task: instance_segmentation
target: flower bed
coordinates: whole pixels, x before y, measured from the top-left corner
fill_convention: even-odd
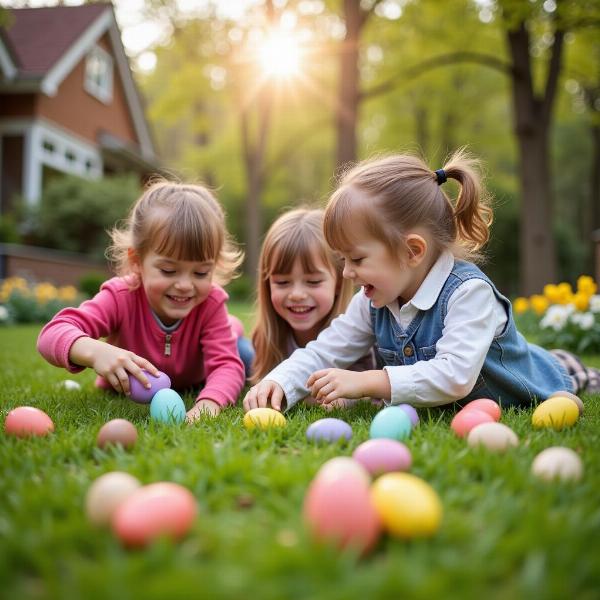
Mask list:
[[[586,353],[600,353],[600,296],[596,293],[599,288],[592,278],[584,275],[578,278],[576,291],[569,284],[564,282],[557,285],[549,284],[544,287],[543,294],[533,295],[529,298],[521,297],[514,299],[513,309],[517,318],[519,327],[526,333],[533,335],[538,343],[549,348],[563,348],[579,354]]]

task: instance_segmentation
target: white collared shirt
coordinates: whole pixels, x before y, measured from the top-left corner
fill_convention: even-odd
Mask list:
[[[501,333],[508,321],[504,307],[497,299],[490,285],[481,279],[475,278],[462,283],[449,299],[442,334],[436,345],[436,354],[433,359],[408,365],[384,367],[390,381],[392,399],[385,404],[407,403],[417,406],[438,406],[464,398],[474,387],[493,338]],[[314,371],[327,368],[346,368],[369,351],[375,342],[369,308],[370,302],[361,289],[352,299],[346,312],[333,320],[330,326],[304,348],[296,351],[267,375],[265,379],[274,380],[283,388],[289,408],[309,393],[305,382]],[[397,300],[387,306],[402,328],[406,329],[418,312],[432,309],[454,265],[454,256],[446,250],[437,259],[413,298],[400,307]]]

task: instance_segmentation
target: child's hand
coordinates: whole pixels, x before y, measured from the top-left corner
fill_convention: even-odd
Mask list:
[[[364,396],[362,388],[363,373],[333,368],[317,371],[310,376],[306,384],[309,388],[313,397],[322,405],[329,405],[335,401],[360,398]],[[338,402],[338,408],[343,406]]]
[[[101,375],[117,392],[129,395],[129,374],[133,375],[143,385],[149,389],[150,383],[142,370],[143,368],[152,374],[158,376],[158,371],[154,365],[144,358],[139,356],[132,352],[105,342],[87,337],[78,338],[72,345],[69,354],[70,360],[75,364],[92,367],[100,377]]]
[[[246,395],[243,401],[243,406],[245,413],[254,408],[267,407],[270,401],[271,407],[276,410],[281,411],[281,406],[284,396],[284,392],[281,386],[274,381],[270,380],[263,380],[251,388]]]
[[[347,409],[353,406],[362,400],[358,398],[349,399],[351,398],[338,398],[327,404],[321,404],[322,408],[329,412],[335,409]]]
[[[208,399],[200,399],[187,413],[186,420],[189,424],[205,416],[214,417],[218,416],[221,411],[221,406],[215,401]]]

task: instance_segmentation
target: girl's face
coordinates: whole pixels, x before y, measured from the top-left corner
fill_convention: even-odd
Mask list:
[[[214,269],[214,262],[181,261],[162,256],[150,251],[141,261],[136,256],[132,257],[132,266],[135,273],[139,275],[151,308],[165,325],[170,325],[185,317],[208,297],[211,289]]]
[[[407,235],[407,243],[410,247],[402,250],[399,256],[393,256],[384,243],[359,230],[354,233],[352,246],[341,253],[344,260],[343,276],[351,280],[356,285],[363,286],[365,295],[370,299],[372,305],[376,308],[381,308],[399,299],[404,302],[408,301],[414,296],[427,274],[427,265],[424,259],[427,251],[427,243],[421,235]]]
[[[320,332],[334,304],[336,293],[336,280],[335,273],[326,266],[321,259],[315,256],[312,261],[316,268],[316,272],[308,273],[304,271],[300,260],[296,258],[291,272],[272,274],[269,280],[271,302],[276,313],[280,316],[290,325],[297,343],[302,346],[315,339]]]

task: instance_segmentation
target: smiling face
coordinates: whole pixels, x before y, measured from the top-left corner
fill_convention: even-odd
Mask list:
[[[149,251],[141,261],[134,255],[131,259],[133,272],[137,274],[140,278],[151,308],[165,325],[170,325],[185,317],[208,297],[211,289],[214,266],[213,261],[201,262],[175,260]]]
[[[409,234],[406,238],[406,245],[399,250],[398,256],[393,256],[388,247],[382,242],[370,236],[359,228],[349,236],[353,241],[352,245],[340,252],[344,260],[343,276],[351,280],[356,285],[363,286],[364,292],[375,308],[381,308],[399,299],[403,302],[410,300],[419,288],[428,271],[431,261],[425,260],[427,254],[427,243],[424,237],[418,234]]]
[[[312,262],[314,266],[314,272],[305,272],[299,258],[294,261],[292,271],[288,273],[274,273],[269,277],[270,296],[271,302],[276,313],[288,323],[292,330],[297,343],[303,346],[317,337],[325,323],[334,304],[336,295],[336,282],[335,273],[328,269],[320,258],[314,255]]]

